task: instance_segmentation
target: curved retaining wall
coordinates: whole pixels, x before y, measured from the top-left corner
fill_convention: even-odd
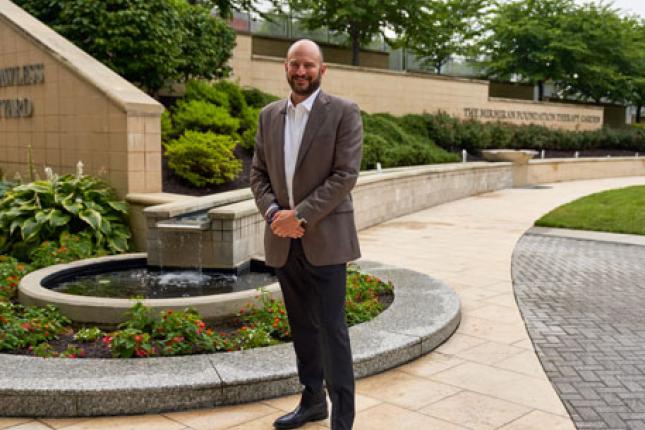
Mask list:
[[[459,163],[387,169],[379,173],[374,171],[362,172],[353,194],[357,225],[361,229],[436,205],[482,193],[518,186],[573,180],[645,175],[645,158],[617,157],[611,158],[558,159],[531,160],[527,167],[504,162],[496,163],[485,162]],[[200,258],[203,266],[209,268],[236,268],[250,258],[263,253],[262,240],[265,222],[256,210],[249,188],[197,198],[167,194],[129,194],[128,199],[132,206],[131,222],[137,250],[147,250],[150,264],[170,266],[193,266],[196,248],[201,249]],[[161,230],[155,225],[172,217],[210,208],[205,229],[186,229]],[[520,168],[524,169],[520,185],[517,173]],[[164,204],[154,206],[155,202]]]
[[[149,265],[165,267],[194,267],[196,257],[204,268],[217,268],[234,269],[246,264],[253,256],[263,255],[263,238],[265,223],[248,191],[240,191],[188,200],[145,209],[146,225],[146,246]],[[513,186],[512,163],[457,163],[392,169],[382,172],[363,172],[352,194],[358,228],[362,229],[402,215],[445,202]],[[207,204],[214,208],[208,211],[208,220],[198,228],[191,226],[184,228],[174,225],[170,228],[158,227],[158,223],[183,213],[190,213],[203,208]]]

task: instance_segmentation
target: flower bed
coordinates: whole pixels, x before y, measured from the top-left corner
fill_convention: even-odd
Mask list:
[[[168,310],[162,313],[160,318],[153,318],[151,312],[140,302],[135,302],[128,315],[128,320],[120,325],[117,330],[105,332],[96,327],[75,327],[51,305],[44,308],[34,307],[23,307],[15,303],[15,286],[28,269],[19,270],[15,261],[11,261],[15,270],[7,272],[6,282],[14,286],[11,294],[0,296],[0,331],[0,351],[9,353],[33,355],[42,357],[93,358],[121,358],[183,355],[224,351],[242,350],[273,345],[291,340],[289,324],[283,302],[271,298],[269,294],[260,291],[259,296],[262,306],[242,308],[235,318],[222,322],[207,324],[195,310],[174,311]],[[373,276],[360,273],[357,267],[349,266],[347,276],[346,318],[349,326],[373,319],[391,303],[393,295],[393,286]]]

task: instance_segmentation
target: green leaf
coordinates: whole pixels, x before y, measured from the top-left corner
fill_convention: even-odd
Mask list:
[[[109,235],[111,232],[111,225],[109,221],[105,220],[105,218],[102,218],[101,220],[100,229],[103,233],[109,236]]]
[[[50,226],[55,227],[59,227],[67,224],[71,220],[70,216],[64,213],[58,209],[54,209],[50,214],[48,218]]]
[[[51,182],[47,181],[37,181],[31,183],[27,185],[27,189],[39,194],[53,194],[53,188]]]
[[[108,239],[108,245],[111,250],[122,253],[128,251],[128,244],[127,239],[117,236],[113,236]]]
[[[35,218],[28,218],[21,226],[21,233],[23,241],[27,242],[36,237],[41,229],[43,225],[35,220]]]
[[[76,201],[73,194],[70,194],[69,196],[62,201],[62,206],[70,213],[74,215],[78,215],[81,210],[83,209],[83,205],[80,201]]]
[[[79,218],[80,218],[86,223],[91,226],[95,230],[99,230],[101,225],[102,218],[101,214],[97,211],[93,209],[85,209],[78,213]]]
[[[24,221],[24,219],[20,218],[18,219],[16,219],[11,223],[9,231],[10,235],[12,235],[17,228],[21,227]]]
[[[128,205],[126,202],[118,201],[109,201],[108,204],[109,206],[118,211],[125,214],[128,212]]]

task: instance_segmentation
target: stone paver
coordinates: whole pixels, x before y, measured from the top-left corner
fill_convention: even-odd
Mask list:
[[[360,236],[364,258],[421,271],[454,287],[460,296],[468,297],[468,306],[463,309],[463,320],[475,319],[485,323],[490,336],[460,327],[455,335],[433,352],[405,366],[378,376],[384,384],[402,372],[421,381],[430,381],[454,387],[455,393],[425,405],[427,398],[409,408],[371,397],[379,393],[363,393],[361,403],[373,405],[357,412],[356,430],[458,429],[465,430],[481,427],[509,430],[571,430],[575,428],[554,391],[541,375],[531,374],[531,370],[512,360],[519,355],[512,355],[497,363],[479,363],[476,356],[462,358],[457,354],[488,343],[500,343],[523,349],[535,357],[523,324],[508,320],[508,314],[500,319],[488,319],[495,315],[472,316],[469,312],[491,304],[517,311],[512,302],[513,293],[510,269],[513,248],[520,237],[541,215],[555,207],[584,195],[603,190],[645,183],[645,177],[635,177],[554,184],[550,189],[509,189],[448,203],[397,219],[361,232]],[[296,397],[291,402],[274,400],[260,403],[276,411],[235,426],[237,430],[270,429],[271,420],[285,409],[295,406]],[[526,393],[539,386],[540,398],[515,397],[507,384],[509,379],[521,382]],[[476,387],[466,387],[461,376],[467,369],[479,371],[473,377],[486,376],[487,383]],[[473,405],[471,411],[464,411],[454,405],[454,396],[463,399],[464,408]],[[501,411],[500,416],[487,414],[481,405]],[[495,327],[500,327],[499,332],[514,335],[494,338]],[[217,422],[219,409],[210,410],[213,422]],[[325,422],[307,427],[313,429],[327,427]],[[154,422],[150,421],[149,429],[155,429]]]
[[[513,272],[518,303],[546,373],[555,386],[579,429],[597,428],[610,429],[645,429],[645,246],[629,245],[565,238],[525,235],[516,248],[513,261]]]

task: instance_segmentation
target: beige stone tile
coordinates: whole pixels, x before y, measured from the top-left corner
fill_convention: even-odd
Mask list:
[[[170,413],[164,414],[164,416],[178,423],[196,430],[214,430],[227,429],[233,426],[242,424],[271,414],[276,413],[276,409],[267,405],[259,403],[251,403],[247,404],[192,411]]]
[[[526,351],[513,356],[499,362],[495,363],[495,367],[499,367],[505,369],[521,373],[537,378],[548,379],[538,358],[534,351]]]
[[[92,418],[59,418],[55,419],[39,419],[44,423],[50,427],[57,430],[61,429],[90,420]]]
[[[263,402],[271,407],[287,412],[292,411],[298,404],[300,400],[300,394],[289,396],[267,400]],[[356,393],[355,398],[355,406],[357,411],[368,409],[382,403],[382,401],[368,396]],[[328,406],[331,411],[331,404],[328,397],[327,400]]]
[[[499,429],[500,430],[543,430],[547,429],[552,430],[575,430],[575,426],[569,418],[537,411],[534,411]]]
[[[485,343],[463,351],[456,353],[456,356],[466,360],[484,364],[494,364],[525,351],[523,349],[505,344],[493,342],[487,342]]]
[[[517,307],[511,308],[493,304],[489,304],[470,313],[469,316],[486,319],[497,322],[506,323],[522,323],[523,321]]]
[[[513,342],[513,346],[514,346],[529,350],[534,351],[534,348],[532,343],[530,339],[527,336],[527,338],[514,343]]]
[[[405,365],[399,367],[397,370],[416,376],[427,377],[434,374],[453,367],[464,362],[462,359],[450,355],[434,352]]]
[[[453,396],[430,405],[420,410],[419,412],[448,421],[459,424],[474,430],[493,430],[529,412],[531,410],[524,406],[476,393],[464,391]]]
[[[444,343],[434,350],[443,354],[454,354],[461,351],[468,349],[472,347],[486,342],[485,340],[475,337],[459,333],[459,328],[458,332],[454,334]]]
[[[460,390],[452,386],[434,382],[426,379],[414,376],[395,370],[367,378],[361,380],[357,382],[356,391],[361,394],[410,409],[418,409],[428,404],[454,394]]]
[[[465,430],[466,428],[461,426],[437,419],[428,416],[420,413],[411,411],[389,404],[383,404],[357,414],[354,427],[354,430],[421,430]]]
[[[19,424],[15,426],[7,427],[0,427],[1,428],[6,428],[12,430],[51,430],[51,428],[41,422],[37,421],[30,421],[23,424]]]
[[[181,430],[186,426],[160,415],[139,415],[137,416],[129,416],[107,417],[96,418],[83,421],[65,428],[65,430],[147,430],[151,429],[160,430]]]
[[[515,297],[512,293],[503,293],[482,300],[487,303],[499,306],[503,306],[511,308],[516,309],[518,308],[517,303]]]
[[[522,323],[518,322],[513,324],[497,322],[486,319],[478,318],[467,315],[463,317],[458,329],[458,333],[496,342],[512,344],[527,337],[525,329]]]
[[[495,397],[545,411],[560,415],[566,415],[566,412],[552,385],[548,381],[530,377],[526,375],[481,364],[468,362],[439,373],[431,377],[432,380]]]
[[[0,429],[5,429],[9,427],[14,426],[21,424],[27,423],[33,421],[32,419],[28,418],[0,418]]]
[[[266,430],[273,429],[272,423],[282,414],[282,412],[278,413],[275,413],[237,425],[233,427],[226,427],[227,430]],[[329,428],[326,420],[322,421],[309,423],[299,428],[305,430],[317,430]],[[218,429],[220,427],[211,427],[214,429]]]

